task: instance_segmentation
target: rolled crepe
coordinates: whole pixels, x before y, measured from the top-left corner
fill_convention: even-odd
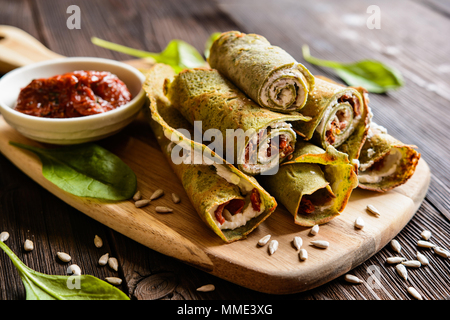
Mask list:
[[[368,104],[368,95],[366,89],[360,88],[346,87],[329,81],[325,78],[316,77],[315,86],[309,97],[305,106],[302,110],[302,114],[311,117],[311,121],[305,122],[297,122],[293,124],[294,128],[298,134],[303,136],[305,140],[309,140],[325,149],[331,145],[340,151],[348,154],[350,160],[357,159],[366,137],[370,122],[370,114]]]
[[[353,190],[358,184],[356,173],[346,154],[339,152],[332,146],[328,146],[326,151],[308,142],[299,141],[296,146],[296,150],[291,161],[284,162],[280,167],[277,174],[258,177],[259,182],[294,216],[294,222],[299,225],[307,227],[328,222],[340,214],[346,206]]]
[[[193,133],[193,128],[170,103],[163,93],[163,85],[166,78],[173,78],[174,72],[171,67],[163,64],[157,64],[147,72],[144,86],[150,101],[150,106],[147,110],[151,127],[166,158],[181,182],[193,206],[201,218],[221,239],[227,243],[243,239],[273,212],[277,205],[276,200],[263,189],[254,178],[247,176],[220,157],[203,144],[193,141],[176,129],[183,129],[187,132]],[[195,156],[206,157],[197,164],[193,161]]]
[[[251,98],[261,106],[276,111],[286,113],[301,110],[305,105],[308,95],[314,85],[314,78],[305,66],[299,63],[283,49],[271,45],[264,37],[254,34],[246,34],[235,31],[231,31],[222,34],[211,46],[208,62],[212,68],[216,69],[231,81]]]
[[[225,157],[227,161],[235,165],[246,174],[253,175],[264,173],[274,168],[294,151],[296,139],[296,134],[289,122],[294,121],[306,121],[310,119],[298,113],[282,114],[262,108],[250,99],[216,70],[210,69],[189,69],[181,72],[171,81],[166,81],[165,92],[174,107],[193,125],[200,123],[202,133],[213,132],[215,139],[213,144],[216,153]]]
[[[388,134],[385,128],[372,122],[370,127],[368,136],[362,149],[359,160],[360,164],[358,172],[359,188],[381,192],[385,192],[405,183],[414,173],[421,155],[415,150],[416,146],[412,145],[407,145],[399,141]]]

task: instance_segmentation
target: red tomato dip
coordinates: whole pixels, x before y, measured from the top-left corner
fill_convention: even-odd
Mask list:
[[[19,95],[15,109],[16,110],[25,114],[39,117],[54,118],[69,118],[93,115],[103,113],[117,108],[131,101],[131,95],[125,84],[116,76],[108,72],[90,71],[77,71],[44,79],[35,79],[29,85],[22,89]]]

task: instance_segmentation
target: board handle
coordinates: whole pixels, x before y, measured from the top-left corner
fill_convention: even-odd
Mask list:
[[[6,73],[16,68],[37,62],[54,59],[62,58],[65,57],[50,50],[35,38],[26,32],[16,27],[4,25],[0,25],[0,74]]]

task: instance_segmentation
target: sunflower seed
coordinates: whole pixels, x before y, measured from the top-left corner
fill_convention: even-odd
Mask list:
[[[178,204],[181,200],[179,196],[175,193],[172,193],[172,201],[176,204]]]
[[[258,241],[258,245],[261,246],[263,246],[267,244],[271,237],[271,235],[269,234],[265,236]]]
[[[312,241],[309,243],[316,247],[325,249],[329,247],[329,242],[321,240],[316,240],[318,241]]]
[[[197,291],[202,292],[210,292],[215,290],[215,286],[213,284],[210,284],[202,286],[198,288],[197,287]]]
[[[107,254],[102,255],[99,260],[99,262],[98,262],[100,266],[105,266],[108,262],[109,257],[109,253],[105,253]]]
[[[440,256],[445,258],[449,258],[450,256],[450,252],[441,247],[439,247],[435,246],[434,248],[433,246],[434,253]]]
[[[408,287],[408,290],[407,288],[408,293],[412,295],[415,299],[419,300],[423,300],[422,296],[420,295],[416,289],[412,287]]]
[[[430,242],[422,240],[419,240],[417,243],[418,246],[421,247],[428,248],[432,248],[436,246],[436,245]]]
[[[133,200],[136,201],[140,200],[141,198],[141,192],[139,191],[137,191],[133,197]]]
[[[111,284],[116,285],[120,285],[122,283],[122,279],[121,279],[117,277],[106,277],[105,280]]]
[[[396,268],[397,273],[406,281],[407,281],[408,275],[408,273],[406,267],[402,264],[397,264],[395,268]]]
[[[363,229],[365,224],[363,219],[360,217],[358,217],[355,221],[354,226],[359,229]]]
[[[274,254],[278,248],[278,241],[276,240],[272,240],[269,244],[269,251],[270,255]]]
[[[161,189],[159,189],[155,191],[150,198],[150,200],[154,200],[164,195],[164,191]]]
[[[167,207],[161,206],[157,206],[155,209],[156,212],[161,213],[172,213],[173,211],[173,209]]]
[[[34,249],[34,245],[32,241],[27,239],[24,244],[24,250],[27,251],[32,251]]]
[[[94,240],[94,244],[97,248],[101,248],[103,246],[103,242],[101,238],[97,235],[95,235]]]
[[[74,264],[72,265],[70,265],[67,269],[67,274],[71,274],[76,276],[80,276],[82,274],[81,269],[78,265]]]
[[[380,212],[372,205],[369,204],[367,207],[367,209],[369,212],[377,217],[381,216],[380,215]]]
[[[319,225],[317,224],[315,225],[311,228],[310,233],[312,235],[317,235],[319,231]]]
[[[108,258],[108,264],[113,270],[118,271],[118,260],[116,258],[112,257]]]
[[[400,243],[396,240],[395,239],[390,242],[391,247],[395,252],[400,253],[401,249],[402,249]]]
[[[416,256],[417,258],[423,266],[429,265],[429,261],[427,257],[421,253],[419,252],[417,252]]]
[[[401,257],[388,257],[386,260],[387,263],[392,264],[396,264],[401,263],[401,262],[406,260],[405,258]]]
[[[293,240],[293,244],[296,249],[299,250],[300,250],[303,243],[303,241],[301,237],[297,236],[295,236]]]
[[[144,207],[148,205],[150,202],[150,200],[140,200],[135,202],[135,207],[138,208]]]
[[[301,249],[299,252],[299,256],[300,260],[304,261],[308,259],[308,254],[306,250],[305,249]]]
[[[431,232],[427,230],[423,230],[425,231],[422,231],[421,235],[422,239],[427,241],[428,240],[431,238]]]
[[[409,267],[417,268],[421,267],[421,262],[417,260],[407,260],[409,261],[405,261],[401,262],[404,266]]]
[[[6,232],[2,232],[0,235],[0,241],[2,242],[6,242],[4,241],[8,240],[9,236],[10,236],[8,232],[4,231]]]
[[[71,256],[66,253],[62,252],[57,252],[57,255],[59,259],[63,262],[67,262],[71,261]]]
[[[363,283],[363,280],[362,280],[355,276],[350,274],[346,274],[345,277],[345,281],[347,281],[347,282],[356,284]]]

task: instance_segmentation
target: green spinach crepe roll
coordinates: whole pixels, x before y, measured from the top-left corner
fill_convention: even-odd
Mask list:
[[[342,212],[346,206],[353,190],[358,184],[357,176],[353,166],[348,159],[347,155],[338,151],[333,146],[328,146],[326,150],[307,142],[298,141],[292,160],[285,162],[281,165],[277,174],[258,177],[259,182],[294,216],[294,222],[299,225],[307,227],[328,222]]]
[[[235,31],[231,31],[222,34],[211,46],[208,62],[211,67],[217,70],[231,81],[262,107],[285,113],[301,110],[305,104],[309,93],[314,85],[314,78],[305,66],[299,63],[283,49],[271,45],[264,37],[254,34],[246,34]]]
[[[370,121],[370,113],[368,105],[368,94],[366,90],[361,88],[346,87],[329,81],[325,78],[316,77],[315,86],[309,97],[305,106],[301,113],[312,118],[312,120],[307,122],[297,122],[293,124],[295,130],[306,139],[324,148],[331,145],[340,151],[348,154],[350,160],[357,159],[366,137]]]
[[[201,121],[201,129],[202,133],[212,130],[216,131],[214,143],[216,152],[223,155],[227,161],[234,164],[245,173],[251,175],[261,174],[274,168],[294,151],[296,139],[296,134],[289,121],[306,121],[310,119],[298,113],[284,114],[277,113],[260,107],[217,71],[212,69],[189,69],[181,72],[171,81],[167,81],[165,88],[166,95],[171,102],[190,123],[194,125],[196,121]]]
[[[274,211],[277,205],[276,200],[262,188],[255,179],[246,175],[218,156],[207,147],[188,138],[178,130],[183,129],[193,134],[193,128],[170,103],[163,93],[163,86],[165,79],[173,78],[174,72],[171,67],[163,64],[157,64],[146,73],[146,81],[144,86],[150,101],[150,107],[146,110],[149,118],[151,127],[163,152],[172,168],[180,180],[193,206],[203,221],[224,241],[228,243],[245,238],[252,231]],[[199,164],[193,162],[194,156],[205,157]]]
[[[378,125],[372,121],[370,126],[369,133],[362,149],[359,160],[360,164],[358,172],[359,184],[359,188],[381,192],[385,192],[405,183],[414,173],[421,155],[415,150],[416,146],[412,145],[406,145],[389,135],[384,127]]]

